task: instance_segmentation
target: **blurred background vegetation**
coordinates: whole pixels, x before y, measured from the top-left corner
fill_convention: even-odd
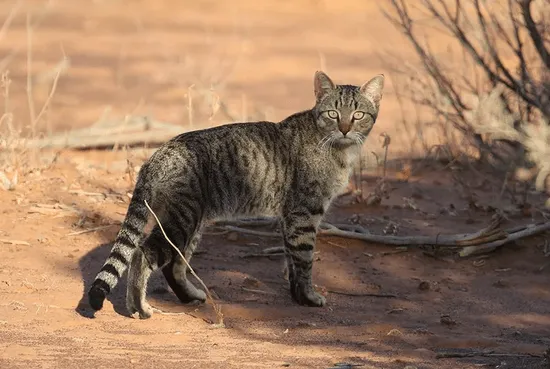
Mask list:
[[[3,1],[0,5],[0,68],[3,97],[0,147],[6,172],[24,166],[27,138],[41,138],[107,121],[124,123],[134,116],[178,125],[185,129],[194,129],[235,121],[264,120],[278,121],[313,104],[312,79],[314,71],[322,68],[338,82],[360,84],[379,72],[389,76],[380,117],[365,150],[367,166],[380,165],[380,158],[430,158],[452,162],[487,164],[491,169],[513,173],[516,180],[535,181],[538,189],[548,188],[549,160],[550,74],[550,4],[544,0],[436,0],[342,1],[302,0],[292,2],[239,0],[233,2],[201,1],[104,1],[33,0],[29,1]]]

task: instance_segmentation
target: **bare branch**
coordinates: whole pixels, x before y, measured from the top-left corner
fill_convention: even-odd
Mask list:
[[[467,110],[467,106],[463,103],[461,98],[450,81],[445,76],[438,64],[435,58],[425,51],[424,47],[418,42],[417,38],[413,32],[413,25],[404,0],[390,0],[397,14],[399,19],[389,16],[387,12],[382,12],[392,23],[398,27],[401,31],[409,40],[422,61],[424,67],[433,80],[437,85],[441,93],[449,97],[449,101],[458,115],[462,116],[462,111]]]
[[[520,5],[525,24],[525,26],[527,29],[535,47],[541,59],[546,67],[550,69],[550,52],[546,49],[543,38],[539,31],[533,18],[531,12],[531,6],[532,0],[518,0],[518,4]]]
[[[481,28],[485,43],[493,61],[497,69],[503,74],[506,79],[506,85],[517,93],[520,94],[525,95],[525,87],[521,84],[513,77],[511,73],[504,65],[495,47],[495,43],[491,36],[484,16],[483,16],[479,0],[474,0],[477,18]],[[503,82],[503,80],[499,82]]]
[[[451,21],[452,15],[446,3],[442,0],[438,0],[444,11],[445,15],[438,11],[429,0],[423,0],[426,7],[441,23],[451,31],[456,38],[470,54],[472,57],[483,69],[494,85],[498,82],[503,84],[519,96],[526,102],[540,109],[546,115],[550,115],[550,109],[541,105],[540,101],[526,93],[523,87],[511,74],[504,66],[492,44],[486,26],[485,19],[481,13],[478,0],[474,0],[477,15],[483,34],[491,55],[499,71],[503,73],[504,77],[500,76],[497,70],[493,70],[481,54],[481,53],[474,45],[460,25]]]

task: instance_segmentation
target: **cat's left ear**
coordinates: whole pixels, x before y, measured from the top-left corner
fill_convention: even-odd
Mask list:
[[[325,72],[317,71],[314,77],[314,89],[317,102],[320,102],[323,97],[329,92],[335,88],[335,85]]]
[[[376,108],[379,107],[383,92],[384,84],[385,79],[383,74],[379,74],[361,86],[360,91],[365,97],[373,103]]]

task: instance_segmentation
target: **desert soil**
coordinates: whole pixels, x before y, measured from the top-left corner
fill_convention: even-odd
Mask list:
[[[124,309],[124,280],[99,312],[92,316],[84,294],[106,258],[128,204],[136,169],[152,151],[138,149],[110,151],[63,151],[38,154],[36,169],[21,169],[14,191],[0,191],[0,368],[171,368],[176,367],[211,368],[330,368],[341,362],[365,368],[544,368],[543,354],[550,346],[550,259],[544,257],[545,238],[541,236],[516,242],[486,256],[461,259],[452,253],[417,247],[403,249],[336,237],[319,237],[313,282],[328,296],[325,308],[306,308],[292,302],[283,276],[281,256],[250,258],[245,256],[282,243],[279,239],[237,234],[206,235],[192,265],[221,305],[225,327],[216,327],[217,317],[210,305],[181,306],[160,275],[152,277],[148,299],[160,311],[148,320],[132,319]],[[9,111],[20,129],[29,132],[26,86],[27,39],[26,12],[31,10],[33,94],[38,112],[48,95],[56,66],[65,54],[72,65],[63,71],[49,110],[36,129],[46,134],[89,125],[106,115],[121,118],[126,114],[144,114],[193,129],[222,122],[228,118],[199,107],[189,116],[189,89],[213,89],[239,120],[257,116],[277,120],[312,105],[312,72],[322,67],[339,82],[358,83],[386,69],[382,51],[396,48],[405,60],[413,55],[403,40],[379,14],[377,2],[330,1],[258,2],[243,0],[231,2],[207,1],[54,1],[48,9],[45,2],[31,1],[22,4],[0,41],[3,67],[10,69]],[[338,199],[327,218],[334,223],[359,223],[375,234],[432,235],[478,231],[490,222],[494,207],[506,211],[505,228],[542,220],[535,206],[518,212],[503,189],[503,179],[495,178],[481,168],[465,169],[450,165],[395,160],[386,177],[388,194],[379,206],[369,206],[349,195]],[[400,145],[399,107],[390,78],[380,117],[370,144],[379,148],[378,135],[386,130],[393,137],[390,159],[408,150]],[[374,189],[381,171],[366,172],[362,182],[365,195]],[[484,357],[440,358],[437,354],[484,352]],[[1,2],[0,15],[5,20],[16,2]],[[539,204],[538,196],[529,192],[528,203]],[[437,45],[445,50],[443,38]]]

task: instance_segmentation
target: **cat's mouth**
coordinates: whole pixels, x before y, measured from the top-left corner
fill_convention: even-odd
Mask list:
[[[335,140],[335,144],[336,144],[341,147],[348,147],[356,145],[361,145],[361,141],[356,138],[349,135],[344,136],[342,135]]]

